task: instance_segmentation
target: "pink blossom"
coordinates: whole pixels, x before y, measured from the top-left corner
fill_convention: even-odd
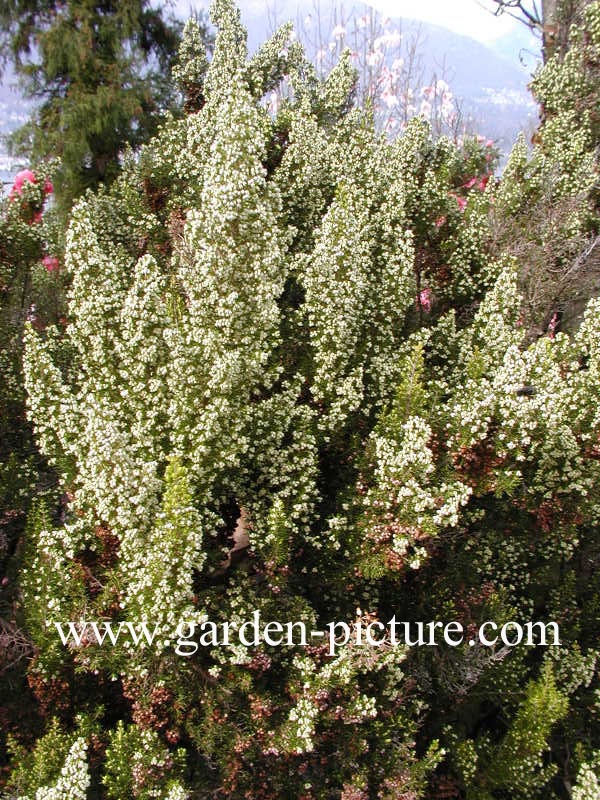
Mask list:
[[[384,47],[390,46],[391,47],[398,47],[401,41],[401,35],[396,31],[391,31],[384,34],[376,38],[374,42],[374,49],[379,50]]]
[[[436,219],[434,225],[438,228],[442,227],[446,222],[447,220],[446,216],[442,215]]]
[[[431,309],[432,301],[432,295],[431,290],[428,286],[422,290],[418,293],[417,303],[418,307],[428,313]]]
[[[550,339],[555,339],[555,330],[558,324],[558,314],[555,312],[552,317],[550,322],[548,326],[548,335]]]
[[[484,191],[487,186],[488,183],[490,178],[490,174],[485,174],[487,175],[482,176],[478,184],[478,188],[482,191]]]
[[[366,60],[368,66],[375,67],[379,65],[383,58],[383,54],[379,51],[374,51],[367,53]]]
[[[44,195],[48,195],[53,193],[54,191],[53,183],[48,179],[46,179],[44,183],[43,189]]]
[[[476,177],[472,177],[472,178],[468,180],[464,185],[463,183],[463,188],[470,189],[478,183],[478,178]]]
[[[29,169],[25,169],[17,173],[14,180],[13,187],[12,191],[20,195],[22,192],[23,187],[26,182],[32,183],[36,183],[36,177],[34,173]]]
[[[464,211],[466,207],[467,203],[467,199],[455,194],[451,194],[450,196],[452,196],[456,201],[459,207],[460,211]]]
[[[42,260],[43,265],[49,273],[55,272],[59,270],[60,264],[59,259],[54,256],[50,256],[46,255]]]
[[[37,210],[39,211],[34,212],[32,216],[31,224],[38,223],[42,223],[43,213],[41,210]]]
[[[488,148],[492,148],[494,145],[494,144],[493,140],[489,139],[488,139],[485,146]]]
[[[399,102],[397,97],[391,91],[387,90],[381,93],[381,98],[387,107],[388,108],[393,108],[398,106]]]

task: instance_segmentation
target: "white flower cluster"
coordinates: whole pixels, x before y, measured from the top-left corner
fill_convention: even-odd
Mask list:
[[[364,499],[364,506],[377,510],[377,515],[386,516],[392,509],[394,524],[402,523],[402,533],[394,533],[391,544],[392,550],[401,556],[405,556],[409,548],[413,547],[410,563],[411,568],[418,569],[427,551],[421,546],[415,546],[414,537],[423,533],[434,535],[443,529],[456,526],[458,522],[460,509],[468,503],[472,488],[458,481],[437,483],[434,460],[429,444],[433,429],[420,417],[411,415],[403,425],[397,437],[389,438],[381,434],[372,434],[376,454],[375,485]],[[372,530],[370,535],[377,536],[377,532]]]
[[[186,22],[183,32],[179,53],[178,63],[173,66],[173,77],[182,92],[190,99],[190,93],[201,89],[208,66],[201,31],[196,18],[191,18]]]
[[[302,696],[290,711],[288,718],[290,722],[294,724],[293,733],[289,737],[292,743],[292,751],[298,754],[312,752],[314,748],[314,743],[313,738],[315,730],[316,721],[318,717],[318,707],[314,700],[308,696]]]
[[[600,800],[600,784],[594,771],[589,764],[585,763],[581,766],[578,775],[577,782],[573,788],[572,796],[572,800]]]
[[[163,796],[162,800],[189,800],[189,793],[183,788],[179,782],[177,782],[171,786],[167,793]]]
[[[40,787],[36,792],[34,800],[87,800],[90,778],[86,757],[87,745],[84,738],[80,737],[72,744],[56,784],[50,787]],[[26,797],[18,800],[28,800]]]
[[[518,347],[519,333],[510,323],[520,307],[514,277],[505,271],[494,290],[483,304],[472,327],[464,335],[461,356],[465,371],[465,380],[453,389],[455,399],[448,404],[449,447],[470,447],[491,437],[495,440],[495,457],[508,463],[496,470],[497,480],[502,476],[510,483],[516,480],[527,492],[541,498],[575,495],[595,519],[600,511],[600,506],[594,496],[594,489],[600,476],[597,461],[585,457],[586,442],[592,448],[598,425],[597,407],[589,405],[589,398],[598,394],[598,352],[600,305],[597,300],[590,302],[582,324],[572,343],[561,333],[553,340],[545,336],[523,351]],[[579,358],[589,352],[587,367],[583,369]]]

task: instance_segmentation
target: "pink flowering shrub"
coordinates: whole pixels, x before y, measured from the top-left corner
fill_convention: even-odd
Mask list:
[[[23,218],[30,224],[40,224],[43,217],[43,207],[46,200],[54,191],[53,183],[47,177],[40,183],[35,173],[28,168],[17,173],[14,179],[13,185],[9,193],[9,198],[11,202],[19,201],[19,205]]]
[[[418,307],[427,313],[431,311],[432,300],[432,296],[431,289],[427,287],[419,292],[418,299]]]
[[[58,258],[54,256],[49,256],[47,255],[42,258],[42,263],[46,269],[49,273],[58,271],[60,267],[60,262]]]

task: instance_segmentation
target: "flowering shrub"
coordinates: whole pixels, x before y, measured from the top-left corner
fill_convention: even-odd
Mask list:
[[[438,797],[492,798],[566,796],[557,781],[592,763],[597,736],[596,616],[583,613],[585,595],[599,596],[595,533],[600,514],[600,301],[590,300],[577,332],[526,340],[521,320],[520,266],[494,228],[496,213],[519,222],[523,203],[549,170],[595,171],[593,156],[574,141],[568,154],[557,142],[528,155],[518,143],[503,181],[492,180],[494,154],[486,141],[433,139],[427,122],[416,118],[394,143],[383,140],[350,101],[357,78],[346,56],[322,82],[285,26],[249,60],[238,12],[230,0],[215,0],[212,13],[218,29],[213,59],[206,65],[194,23],[188,23],[178,73],[191,113],[169,121],[109,189],[87,195],[73,210],[58,274],[70,280],[66,329],[26,327],[25,377],[30,413],[41,450],[60,474],[65,500],[60,523],[38,508],[30,523],[21,587],[27,625],[35,650],[28,677],[45,715],[57,711],[61,686],[65,729],[73,730],[78,711],[103,722],[83,738],[95,751],[86,768],[106,797],[175,798],[221,795],[229,798]],[[324,640],[288,647],[205,644],[187,658],[173,653],[178,621],[240,624],[254,612],[282,622],[302,620],[318,631],[332,618],[357,623],[367,619],[459,619],[469,631],[486,619],[523,622],[537,614],[566,624],[561,652],[495,647],[420,648],[346,644],[332,657]],[[88,619],[156,624],[152,644],[101,646],[90,637],[62,645],[53,623]],[[26,787],[27,796],[59,796],[76,757],[83,763],[79,736],[63,754],[64,770]],[[264,100],[286,75],[293,90],[275,111]],[[57,269],[48,251],[44,278],[54,280]],[[574,764],[564,755],[578,747]]]
[[[8,745],[20,759],[20,767],[11,775],[10,788],[16,792],[14,796],[27,800],[31,797],[37,800],[83,800],[87,799],[90,782],[90,775],[88,767],[88,752],[87,738],[94,739],[94,726],[89,719],[79,718],[77,721],[79,729],[75,734],[66,734],[56,719],[52,721],[46,734],[38,740],[32,753],[13,742]]]
[[[60,253],[59,238],[53,224],[53,211],[48,207],[44,212],[44,204],[53,188],[45,170],[24,170],[15,176],[13,190],[0,201],[0,373],[3,377],[0,381],[0,707],[7,724],[3,724],[2,745],[6,734],[15,728],[24,704],[33,703],[29,695],[25,672],[28,660],[33,655],[33,645],[17,612],[19,599],[17,574],[23,553],[23,537],[27,515],[31,513],[33,522],[32,500],[37,496],[44,496],[54,510],[60,495],[56,478],[36,447],[31,426],[26,417],[22,362],[24,325],[27,321],[39,332],[49,323],[59,321],[63,313],[62,292],[63,276],[58,273],[58,260],[44,261],[47,252]]]
[[[343,4],[333,3],[325,12],[316,1],[309,13],[300,21],[298,34],[310,57],[314,57],[316,69],[320,76],[326,75],[346,50],[357,73],[356,97],[360,107],[371,109],[376,128],[390,136],[395,136],[404,131],[409,120],[417,116],[425,118],[430,124],[435,138],[444,135],[458,138],[464,135],[471,121],[462,119],[457,102],[449,85],[440,74],[424,75],[421,50],[423,42],[420,30],[404,30],[393,21],[369,7],[365,7],[364,12],[344,8]],[[328,29],[325,21],[328,17],[332,22]],[[275,93],[278,103],[283,92]]]
[[[45,198],[52,192],[52,184],[41,172],[38,178],[32,170],[23,170],[16,175],[11,194],[0,203],[0,365],[2,376],[0,388],[0,484],[0,526],[5,538],[4,547],[0,538],[0,569],[5,577],[7,555],[12,552],[24,524],[24,518],[35,483],[39,457],[36,458],[30,427],[25,419],[25,401],[22,370],[22,340],[24,323],[28,320],[38,329],[58,317],[60,306],[59,286],[54,276],[48,274],[58,269],[59,263],[56,258],[46,260],[44,253],[53,234],[46,224],[38,224]]]
[[[19,202],[21,210],[25,219],[30,224],[40,223],[42,221],[43,209],[43,204],[47,197],[53,193],[53,184],[47,177],[42,184],[39,183],[37,177],[33,171],[26,169],[19,172],[15,177],[13,185],[9,193],[9,200],[12,202]]]
[[[600,82],[597,65],[600,45],[599,5],[586,2],[580,26],[572,28],[570,49],[563,59],[557,52],[534,77],[531,88],[542,109],[542,123],[534,138],[536,145],[531,158],[524,138],[515,146],[507,166],[494,210],[493,230],[503,250],[507,250],[521,262],[521,282],[524,295],[523,322],[533,336],[546,332],[555,314],[559,314],[564,329],[573,329],[590,294],[596,291],[600,274],[596,249],[598,245],[598,165],[596,155],[600,132],[598,127],[597,98]]]

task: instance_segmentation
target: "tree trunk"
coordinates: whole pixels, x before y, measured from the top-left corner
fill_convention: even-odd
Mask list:
[[[559,33],[559,0],[542,0],[542,8],[543,30],[542,28],[543,42],[542,49],[544,62],[548,61],[556,52],[558,44],[560,38]]]
[[[562,58],[566,54],[569,44],[569,30],[572,25],[581,22],[584,9],[593,0],[542,0],[543,38],[543,56],[545,62],[557,53]]]

